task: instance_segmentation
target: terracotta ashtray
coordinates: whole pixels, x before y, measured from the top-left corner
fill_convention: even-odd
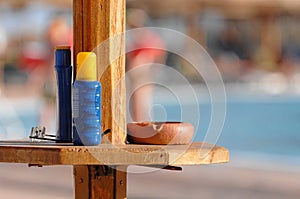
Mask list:
[[[179,122],[138,122],[136,123],[128,123],[127,125],[128,135],[127,135],[129,143],[142,144],[153,144],[157,145],[178,144],[189,144],[192,140],[194,133],[194,129],[193,125],[189,123]]]

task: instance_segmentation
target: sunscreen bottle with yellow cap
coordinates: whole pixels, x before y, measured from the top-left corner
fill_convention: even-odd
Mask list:
[[[76,145],[82,145],[89,146],[96,145],[100,144],[101,138],[101,86],[97,79],[96,54],[92,52],[80,52],[77,56],[77,72],[75,81],[73,87],[73,119],[74,123],[73,134],[73,143]]]

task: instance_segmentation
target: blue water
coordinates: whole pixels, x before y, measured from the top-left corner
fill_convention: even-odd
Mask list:
[[[22,139],[29,136],[32,126],[39,126],[40,113],[41,103],[36,99],[29,99],[25,98],[21,99],[8,99],[2,96],[0,99],[0,139]],[[26,104],[26,106],[23,105]]]
[[[284,101],[280,102],[274,102],[229,102],[227,106],[228,107],[226,120],[223,131],[218,143],[234,150],[242,150],[258,152],[263,152],[290,155],[300,155],[300,115],[299,102],[288,102]]]
[[[259,97],[254,95],[238,97],[229,95],[227,99],[227,109],[225,123],[219,138],[217,144],[225,147],[232,151],[236,151],[256,153],[263,153],[275,155],[282,155],[300,157],[300,96],[273,96]],[[155,103],[161,104],[165,112],[162,112],[161,109],[154,110],[155,120],[161,120],[163,115],[165,115],[163,119],[170,121],[181,121],[190,122],[197,126],[195,122],[195,109],[198,109],[200,113],[200,120],[194,141],[203,141],[210,122],[211,112],[211,106],[208,100],[201,101],[199,105],[186,104],[180,105],[169,101],[157,99]],[[22,121],[24,126],[18,131],[14,131],[19,138],[28,137],[30,130],[32,126],[37,126],[39,121],[39,115],[38,106],[29,108],[23,107],[16,107],[18,118]],[[0,128],[8,126],[8,121],[15,121],[15,118],[8,120],[6,119],[4,124],[1,119]],[[182,118],[182,112],[188,113],[186,117]],[[1,131],[1,135],[6,133],[6,131]],[[8,114],[1,113],[3,117]]]
[[[262,99],[257,99],[253,96],[250,98],[245,98],[239,99],[236,97],[229,97],[226,104],[227,108],[225,123],[217,144],[225,147],[233,151],[240,151],[260,153],[265,153],[277,155],[300,156],[300,99],[297,97],[272,97],[272,96]],[[200,124],[195,137],[194,141],[203,141],[210,122],[211,112],[211,107],[209,103],[202,103],[198,106],[200,113]],[[181,114],[183,109],[188,112],[194,113],[195,105],[185,105],[180,107],[178,104],[163,103],[168,121],[182,121]],[[192,122],[195,126],[197,125],[193,122],[194,116],[192,113],[189,118],[184,118],[186,122]],[[159,117],[157,111],[156,117]]]

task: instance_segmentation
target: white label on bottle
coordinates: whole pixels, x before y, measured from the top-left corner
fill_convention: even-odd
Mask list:
[[[75,118],[79,117],[79,89],[77,88],[73,88],[73,117]]]

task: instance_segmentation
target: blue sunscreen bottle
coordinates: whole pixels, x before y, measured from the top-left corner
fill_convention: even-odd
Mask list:
[[[57,92],[56,96],[57,100],[57,129],[56,136],[57,142],[72,142],[72,111],[71,98],[72,76],[71,55],[70,46],[58,46],[55,50],[55,66],[57,85]]]
[[[73,120],[74,124],[73,133],[73,143],[76,145],[80,145],[91,146],[100,144],[101,138],[101,86],[97,79],[96,54],[92,52],[80,52],[77,56],[77,72],[75,81],[73,87]]]

